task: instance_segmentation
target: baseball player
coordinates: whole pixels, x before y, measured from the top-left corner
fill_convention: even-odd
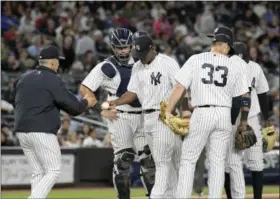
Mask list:
[[[141,169],[140,169],[142,181],[149,195],[154,183],[155,167],[150,150],[147,144],[145,137],[143,125],[143,117],[141,105],[137,98],[134,101],[127,105],[117,106],[115,110],[112,111],[104,110],[100,113],[105,117],[109,118],[108,123],[109,131],[111,134],[112,145],[114,150],[114,157],[113,182],[119,198],[122,199],[130,199],[130,167],[133,162],[136,154],[140,159]],[[127,29],[121,28],[113,31],[110,36],[110,42],[114,55],[95,66],[82,83],[80,90],[81,95],[94,92],[100,87],[101,87],[108,91],[109,95],[108,100],[112,100],[116,99],[122,95],[127,91],[127,86],[131,77],[132,64],[129,63],[131,57],[132,39],[132,32]],[[116,111],[118,119],[116,120]]]
[[[39,66],[23,74],[15,81],[13,90],[11,91],[12,102],[15,108],[15,119],[14,130],[19,140],[22,149],[32,170],[31,185],[31,193],[28,199],[45,199],[59,177],[61,170],[61,152],[57,137],[56,135],[61,123],[60,118],[60,110],[63,110],[72,115],[78,115],[87,110],[87,107],[95,105],[96,99],[90,95],[86,95],[83,99],[79,99],[73,94],[67,90],[62,80],[58,77],[57,72],[59,65],[59,60],[64,58],[59,55],[59,50],[54,46],[47,46],[40,51],[39,58]]]
[[[234,64],[227,55],[233,51],[232,47],[233,41],[233,35],[230,29],[226,27],[217,27],[213,35],[207,35],[213,38],[211,48],[211,52],[207,52],[191,56],[175,76],[175,80],[178,82],[168,100],[168,105],[165,113],[170,115],[172,110],[178,101],[182,93],[190,88],[192,99],[192,106],[194,110],[191,117],[189,132],[183,141],[178,184],[176,198],[191,198],[194,176],[195,165],[205,145],[206,145],[207,156],[209,164],[208,177],[208,183],[209,193],[208,198],[221,198],[224,184],[224,167],[226,156],[227,147],[231,130],[231,123],[230,114],[232,97],[237,96],[243,96],[243,101],[241,115],[242,125],[247,126],[248,106],[250,100],[248,92],[247,80],[241,66]]]
[[[132,74],[128,87],[128,91],[119,99],[109,102],[112,107],[124,104],[130,103],[138,97],[141,103],[144,114],[144,126],[148,143],[152,152],[156,167],[155,183],[151,193],[150,198],[175,198],[175,194],[177,182],[178,167],[181,148],[181,140],[179,136],[175,136],[170,129],[159,120],[160,106],[160,101],[166,101],[175,83],[174,79],[174,75],[179,69],[178,63],[172,58],[156,52],[155,47],[152,40],[148,34],[144,32],[136,32],[134,35],[134,47],[133,52],[134,56],[140,59],[133,67]]]
[[[257,137],[257,143],[253,146],[248,149],[244,150],[244,158],[246,166],[252,171],[252,181],[254,193],[254,198],[258,199],[262,198],[263,176],[263,160],[262,143],[261,126],[259,118],[259,113],[262,112],[263,117],[265,121],[269,120],[268,119],[268,104],[267,93],[269,89],[268,83],[260,65],[254,62],[249,60],[246,45],[240,42],[236,42],[233,47],[235,50],[236,55],[230,58],[236,60],[235,56],[236,57],[240,56],[244,60],[243,65],[247,70],[247,75],[250,85],[251,105],[248,118],[248,123],[253,129]],[[229,199],[234,198],[245,198],[246,193],[245,188],[245,183],[243,170],[242,157],[243,151],[237,151],[234,147],[234,133],[232,133],[231,140],[229,145],[227,162],[225,172],[226,170],[226,175],[225,186],[226,192]],[[236,131],[236,126],[235,121],[239,111],[238,103],[232,110],[233,117],[232,121],[234,126],[232,130]],[[238,99],[234,99],[232,104],[236,104]],[[262,105],[260,108],[260,103]],[[269,122],[264,122],[267,124]]]

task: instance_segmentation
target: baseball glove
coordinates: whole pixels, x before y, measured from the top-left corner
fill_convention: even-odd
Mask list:
[[[237,131],[235,137],[235,148],[239,150],[243,150],[244,149],[249,148],[254,145],[257,141],[257,138],[251,126],[247,125],[248,126],[239,125],[237,129]]]
[[[275,145],[276,138],[276,134],[274,126],[270,126],[262,129],[262,133],[263,139],[262,138],[263,144],[263,152],[266,152],[264,153],[271,151]]]
[[[167,103],[165,102],[161,102],[160,105],[160,112],[159,119],[171,129],[174,133],[174,134],[178,135],[183,136],[187,134],[189,129],[189,118],[184,118],[177,116],[170,116],[166,117],[166,109]]]

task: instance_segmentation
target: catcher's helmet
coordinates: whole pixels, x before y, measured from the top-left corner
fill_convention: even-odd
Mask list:
[[[118,28],[111,32],[110,37],[110,44],[113,51],[119,62],[123,64],[127,64],[129,60],[132,47],[132,35],[133,35],[131,31],[125,28]],[[121,54],[115,50],[117,49],[115,48],[121,49],[125,48],[129,48],[129,52],[125,54]]]

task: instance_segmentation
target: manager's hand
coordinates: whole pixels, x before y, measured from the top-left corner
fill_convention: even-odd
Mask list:
[[[87,94],[84,96],[84,99],[86,99],[88,103],[88,107],[93,107],[97,102],[96,98],[91,95]]]

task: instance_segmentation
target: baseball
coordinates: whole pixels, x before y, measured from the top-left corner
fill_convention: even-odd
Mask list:
[[[101,104],[101,108],[104,109],[109,109],[109,105],[110,106],[108,102],[105,102]]]

